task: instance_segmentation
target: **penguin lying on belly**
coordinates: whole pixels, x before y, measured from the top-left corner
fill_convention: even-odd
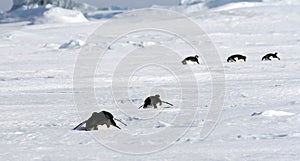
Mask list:
[[[262,61],[267,61],[280,60],[280,58],[276,55],[279,53],[275,52],[274,54],[272,53],[266,54],[266,55],[262,57]]]
[[[246,62],[246,56],[241,55],[237,54],[235,55],[231,55],[233,56],[228,57],[227,62]]]
[[[163,102],[160,98],[160,95],[156,94],[155,96],[150,96],[145,99],[144,104],[139,107],[139,109],[143,107],[144,108],[154,107],[156,110],[157,106],[158,105],[160,105],[161,107],[162,103],[163,103],[167,104],[171,106],[172,106],[174,105],[168,102],[164,101]]]
[[[126,126],[128,126],[122,122],[121,121],[121,120],[114,118],[114,116],[110,113],[106,111],[102,111],[98,113],[96,112],[94,112],[90,118],[88,120],[84,121],[74,128],[73,130],[75,130],[80,127],[84,124],[86,124],[85,130],[88,131],[94,130],[98,130],[98,126],[102,126],[106,125],[107,128],[111,127],[109,126],[111,125],[118,128],[119,129],[121,129],[115,122],[114,120],[118,121]]]
[[[198,57],[200,56],[196,55],[195,56],[191,56],[184,59],[182,62],[183,65],[192,64],[199,64]]]

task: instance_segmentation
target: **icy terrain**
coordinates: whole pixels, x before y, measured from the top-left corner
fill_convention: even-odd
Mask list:
[[[104,146],[92,137],[93,133],[106,133],[107,144],[114,144],[117,136],[121,146],[130,148],[137,140],[122,140],[122,136],[108,134],[118,134],[118,129],[112,128],[102,131],[89,132],[71,130],[89,116],[93,111],[82,111],[87,113],[87,117],[83,118],[78,117],[78,110],[74,102],[73,83],[73,74],[77,58],[80,50],[87,45],[87,39],[99,26],[116,13],[97,12],[89,13],[84,17],[80,12],[51,7],[48,17],[42,14],[33,19],[21,21],[19,14],[0,25],[0,105],[1,114],[0,145],[1,150],[0,157],[2,161],[35,160],[53,160],[57,161],[74,160],[194,160],[221,161],[228,160],[241,161],[274,160],[279,161],[300,160],[300,54],[300,8],[296,1],[288,1],[292,4],[267,1],[263,3],[230,3],[209,9],[201,10],[194,6],[182,6],[174,9],[186,14],[191,18],[206,32],[213,42],[223,63],[225,75],[225,99],[221,117],[214,131],[204,140],[200,139],[200,130],[206,115],[211,96],[211,80],[209,72],[204,65],[190,65],[201,89],[201,100],[195,123],[188,127],[184,119],[178,124],[173,124],[172,120],[181,109],[175,105],[181,101],[174,77],[168,75],[168,71],[155,72],[155,67],[138,70],[130,80],[134,83],[129,85],[129,98],[136,106],[127,110],[127,114],[136,114],[129,117],[125,115],[118,109],[113,107],[115,103],[111,96],[111,65],[124,50],[139,49],[150,47],[156,44],[166,44],[182,51],[182,55],[187,56],[196,55],[192,50],[187,50],[182,42],[172,37],[155,33],[149,33],[145,35],[133,35],[126,37],[110,47],[108,55],[102,59],[104,68],[99,68],[95,74],[95,93],[98,99],[99,110],[104,109],[111,111],[116,117],[123,120],[128,126],[121,125],[122,131],[135,135],[142,135],[152,133],[158,133],[166,127],[173,129],[188,129],[187,134],[180,138],[171,146],[163,150],[145,155],[130,155],[117,152]],[[173,103],[175,107],[143,110],[138,111],[137,107],[143,103],[143,99],[148,96],[149,91],[155,92],[163,90],[166,100]],[[247,56],[247,63],[227,63],[225,59],[232,54],[241,54]],[[261,57],[270,52],[278,52],[282,61],[261,62]],[[144,143],[152,146],[164,144],[167,139],[162,137]],[[172,66],[178,68],[186,68],[179,62],[168,62]],[[129,19],[124,26],[138,22]],[[132,15],[136,19],[144,20],[138,15]],[[124,103],[127,99],[120,99],[117,103]],[[140,116],[151,116],[143,120]],[[181,107],[189,110],[194,107]],[[135,58],[129,59],[135,64]],[[15,17],[19,21],[12,21]],[[157,62],[161,58],[155,58]],[[99,44],[103,46],[108,44]]]
[[[11,10],[15,10],[19,8],[21,8],[25,6],[27,8],[35,8],[39,6],[43,6],[49,4],[59,7],[68,9],[79,10],[85,12],[83,11],[87,11],[96,10],[96,7],[91,6],[87,4],[81,3],[77,3],[72,0],[13,0],[13,5]]]

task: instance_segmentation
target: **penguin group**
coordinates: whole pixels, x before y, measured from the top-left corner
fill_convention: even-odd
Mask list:
[[[115,118],[110,112],[104,111],[102,111],[98,113],[96,112],[94,112],[91,117],[86,120],[82,122],[74,128],[72,129],[75,130],[85,130],[87,131],[98,130],[99,126],[104,126],[105,124],[107,129],[108,128],[111,126],[121,129],[116,123],[115,121],[117,121],[121,123],[126,126],[128,125],[124,123],[119,119]],[[172,106],[174,105],[170,103],[165,101],[162,101],[159,94],[155,94],[157,95],[147,97],[144,101],[144,104],[139,107],[138,109],[142,108],[143,107],[144,109],[154,107],[155,110],[157,107],[157,105],[162,105],[162,103],[168,104],[168,105]],[[83,125],[85,124],[85,127],[83,128],[80,127]]]
[[[227,62],[246,62],[247,57],[243,55],[237,54],[233,54],[235,55],[232,55],[227,58]],[[195,64],[199,64],[199,59],[198,61],[199,56],[197,55],[193,56],[191,56],[187,57],[181,61],[183,65]],[[261,60],[264,61],[269,61],[280,60],[279,56],[278,58],[278,53],[276,52],[274,53],[269,53],[263,56]]]
[[[84,130],[89,131],[94,130],[98,130],[98,127],[106,125],[107,129],[111,126],[121,129],[116,123],[115,121],[117,121],[121,123],[126,126],[128,126],[120,120],[116,118],[109,112],[105,111],[102,111],[98,113],[94,112],[90,118],[82,122],[72,130],[76,130],[78,129],[83,125],[85,124],[85,128],[83,128]],[[170,103],[165,101],[162,101],[159,94],[155,94],[157,95],[147,97],[144,101],[143,105],[141,105],[138,109],[142,108],[144,109],[154,107],[152,108],[157,109],[158,104],[160,106],[164,103],[168,105],[173,106],[174,105]],[[191,56],[187,57],[180,62],[184,65],[195,64],[200,64],[198,58],[200,57],[197,55],[193,56]],[[243,55],[237,54],[233,55],[232,55],[227,58],[227,62],[246,62],[247,57]],[[280,59],[277,52],[273,53],[269,53],[263,56],[261,60],[262,61],[267,61],[280,60]]]
[[[246,59],[247,57],[243,55],[237,54],[233,55],[232,55],[228,57],[227,62],[246,62]],[[269,61],[280,60],[280,59],[277,54],[279,53],[276,52],[274,53],[269,53],[263,56],[261,60],[262,61]]]

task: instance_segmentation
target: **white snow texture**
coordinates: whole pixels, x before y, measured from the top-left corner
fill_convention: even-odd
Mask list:
[[[113,160],[132,161],[137,160],[166,161],[200,160],[207,161],[293,161],[300,160],[300,23],[300,4],[298,0],[182,0],[180,6],[164,7],[184,14],[195,22],[212,40],[222,62],[225,75],[225,96],[222,114],[216,126],[208,137],[203,140],[199,137],[209,109],[211,100],[212,82],[211,73],[220,74],[220,69],[208,69],[204,64],[182,65],[181,61],[185,57],[204,54],[193,52],[181,39],[157,32],[136,33],[124,36],[114,43],[92,44],[87,39],[100,26],[110,19],[119,19],[117,15],[131,11],[95,11],[89,6],[72,2],[71,0],[14,0],[14,7],[12,11],[0,17],[0,107],[1,114],[0,143],[1,152],[0,161],[60,161],[77,160],[84,161],[95,160],[108,161]],[[199,103],[199,107],[178,107],[177,103],[181,101],[179,85],[176,78],[166,70],[149,66],[132,72],[128,86],[119,88],[128,91],[129,98],[115,100],[112,91],[112,69],[121,55],[131,51],[159,45],[181,50],[182,59],[173,62],[157,57],[133,55],[129,64],[134,64],[142,58],[152,59],[156,62],[165,62],[169,66],[183,69],[191,68],[201,91],[199,100],[189,100]],[[77,125],[96,111],[82,110],[86,114],[86,118],[78,118],[78,109],[74,102],[73,75],[77,57],[83,48],[96,45],[108,51],[98,64],[94,77],[94,93],[100,110],[107,110],[127,124],[126,126],[116,122],[122,129],[110,128],[106,130],[93,131],[71,130]],[[130,150],[130,146],[140,143],[151,146],[158,146],[166,143],[167,136],[150,140],[122,140],[122,132],[137,136],[158,133],[168,128],[177,130],[188,129],[187,133],[166,148],[146,155],[133,155],[121,153],[116,149],[104,146],[94,138],[92,134],[105,133],[106,144],[117,144]],[[138,109],[146,97],[157,93],[161,94],[162,99],[175,105],[170,107],[166,105],[160,106],[156,109]],[[183,108],[187,110],[198,109],[193,123],[187,125],[186,120],[192,116],[187,114],[177,125],[173,122],[177,115]],[[130,14],[121,26],[127,27],[144,21],[147,17]],[[247,62],[225,62],[229,56],[237,53],[247,56]],[[262,56],[271,52],[278,52],[281,61],[261,61]],[[115,103],[124,104],[129,102],[135,105],[125,112],[115,107]],[[169,21],[178,21],[178,26],[185,28],[178,18]],[[186,31],[187,36],[195,36],[193,32]],[[83,73],[80,79],[91,79]],[[107,40],[105,36],[99,35],[98,39]],[[181,72],[181,76],[185,77],[187,73]],[[105,34],[113,37],[113,32]],[[52,2],[45,6],[44,2]],[[116,138],[122,141],[116,143]],[[150,23],[162,23],[154,21]],[[187,76],[186,81],[190,80]]]

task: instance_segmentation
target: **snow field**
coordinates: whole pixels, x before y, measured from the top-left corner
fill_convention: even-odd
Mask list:
[[[120,125],[123,131],[113,128],[102,131],[72,131],[71,129],[83,120],[77,114],[78,110],[74,104],[72,80],[75,62],[79,51],[88,37],[104,20],[97,20],[81,23],[71,23],[65,19],[61,19],[64,23],[43,23],[30,25],[26,22],[0,24],[0,90],[1,95],[0,99],[1,123],[0,136],[1,160],[211,160],[299,160],[300,129],[299,108],[300,83],[299,70],[300,66],[299,47],[299,6],[273,5],[266,4],[261,6],[238,7],[234,4],[230,4],[215,10],[211,9],[199,14],[192,13],[188,15],[207,33],[214,43],[223,62],[226,82],[225,91],[225,97],[222,115],[214,131],[204,140],[199,138],[210,100],[211,91],[210,72],[218,73],[218,69],[208,71],[204,65],[190,65],[199,84],[200,96],[200,107],[170,107],[165,106],[156,110],[152,109],[138,110],[137,108],[149,93],[162,92],[163,99],[177,105],[180,101],[179,89],[176,80],[172,74],[165,70],[157,73],[153,72],[157,67],[147,67],[133,73],[129,86],[117,88],[129,91],[129,98],[113,99],[111,91],[112,75],[111,70],[112,64],[121,51],[129,51],[133,49],[140,49],[162,43],[181,50],[184,56],[196,55],[191,50],[187,49],[183,42],[177,39],[156,33],[151,33],[147,35],[132,35],[111,46],[103,62],[95,74],[95,93],[100,107],[111,112],[118,118],[123,120],[128,126]],[[174,142],[173,146],[149,155],[126,155],[107,148],[93,138],[93,134],[105,133],[106,145],[116,144],[116,136],[120,139],[119,145],[129,148],[141,140],[122,140],[121,132],[138,136],[161,132],[167,128],[175,130],[189,129],[187,134]],[[181,120],[178,125],[172,122],[182,108],[193,111],[194,108],[198,110],[195,114],[195,122],[191,124],[185,120]],[[247,56],[247,63],[227,63],[226,58],[234,53],[239,53]],[[282,61],[261,62],[261,58],[264,54],[277,51]],[[163,137],[145,141],[144,144],[151,146],[158,146],[170,143]],[[132,108],[126,109],[115,108],[115,101],[119,104],[133,104]],[[167,62],[171,67],[186,68],[179,62]],[[87,117],[94,111],[85,110]],[[61,49],[66,43],[71,45]],[[158,57],[154,61],[160,61]],[[187,87],[192,91],[193,87]],[[108,44],[98,44],[104,46]]]

